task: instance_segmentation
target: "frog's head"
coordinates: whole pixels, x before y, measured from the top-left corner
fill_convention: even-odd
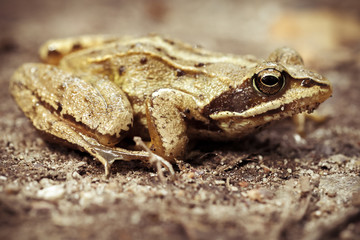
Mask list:
[[[330,82],[322,76],[314,72],[305,69],[301,58],[297,52],[288,48],[281,48],[272,53],[267,60],[250,69],[242,80],[233,88],[217,97],[206,107],[209,117],[214,120],[221,129],[235,136],[239,134],[243,135],[270,122],[297,114],[305,111],[311,112],[321,103],[331,96],[332,92],[332,88]]]

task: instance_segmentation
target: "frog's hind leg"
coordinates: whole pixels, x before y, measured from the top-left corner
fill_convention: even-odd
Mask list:
[[[91,47],[98,46],[109,43],[119,40],[119,37],[114,36],[102,35],[86,35],[82,36],[67,38],[50,40],[45,43],[40,47],[39,52],[40,57],[43,62],[50,64],[57,65],[63,57],[73,52],[77,51]]]
[[[146,160],[150,157],[147,151],[129,151],[125,149],[111,147],[121,140],[120,134],[127,131],[132,124],[132,120],[133,116],[131,106],[123,92],[111,81],[102,81],[101,79],[91,82],[86,81],[79,77],[65,72],[54,66],[43,64],[35,64],[31,63],[22,65],[14,74],[10,82],[10,90],[14,98],[27,117],[31,120],[34,126],[40,131],[72,145],[81,150],[86,151],[98,159],[104,165],[106,175],[108,175],[111,164],[116,160],[123,160],[127,161],[137,159],[142,160]]]
[[[141,160],[146,161],[150,158],[148,152],[144,151],[133,151],[125,149],[105,146],[98,143],[96,139],[91,138],[83,134],[76,129],[72,126],[63,121],[60,117],[52,114],[49,110],[45,108],[41,105],[36,107],[36,111],[42,114],[36,114],[36,118],[32,120],[35,127],[41,131],[52,137],[55,142],[65,142],[72,147],[77,149],[81,151],[86,151],[94,157],[103,164],[105,171],[105,176],[108,177],[110,176],[110,169],[112,164],[117,160],[127,161],[136,160]]]

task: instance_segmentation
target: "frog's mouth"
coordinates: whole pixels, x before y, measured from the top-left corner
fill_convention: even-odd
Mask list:
[[[257,117],[263,117],[264,119],[268,117],[274,120],[295,115],[296,114],[306,111],[311,112],[321,103],[330,97],[332,93],[332,90],[330,86],[324,86],[318,85],[312,87],[310,91],[302,91],[300,96],[297,89],[290,89],[284,94],[280,98],[274,99],[268,102],[265,102],[241,112],[231,111],[221,111],[210,114],[209,117],[214,120],[223,120],[227,118],[246,119],[251,119]]]

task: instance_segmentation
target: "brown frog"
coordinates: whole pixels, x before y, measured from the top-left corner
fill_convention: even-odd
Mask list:
[[[220,140],[236,139],[252,133],[268,123],[306,111],[310,112],[333,94],[331,84],[326,78],[305,68],[301,57],[296,51],[289,48],[276,49],[266,60],[259,60],[251,56],[239,56],[212,52],[183,43],[179,41],[153,35],[141,38],[123,38],[100,36],[87,36],[49,41],[40,48],[40,56],[45,63],[26,63],[15,72],[11,80],[10,89],[15,100],[26,115],[37,129],[94,156],[105,166],[105,172],[108,176],[111,164],[116,160],[129,160],[138,159],[161,164],[173,172],[171,165],[175,159],[184,156],[189,139],[202,138]],[[137,136],[150,141],[150,150],[137,138],[136,140],[144,150],[131,150],[118,145],[124,138]]]

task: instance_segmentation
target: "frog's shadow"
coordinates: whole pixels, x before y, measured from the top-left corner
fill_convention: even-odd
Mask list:
[[[230,141],[197,140],[189,143],[189,150],[182,162],[189,164],[193,167],[205,167],[208,165],[211,167],[224,163],[224,159],[239,159],[238,165],[244,165],[255,159],[260,155],[264,156],[273,155],[291,158],[292,153],[298,151],[298,147],[288,142],[286,146],[282,146],[278,130],[264,130],[260,133],[242,138],[238,140]],[[102,164],[86,152],[83,152],[73,147],[73,145],[65,144],[62,139],[56,139],[51,135],[49,136],[42,133],[40,135],[46,139],[45,143],[51,150],[62,154],[77,155],[75,158],[79,158],[79,162],[85,160],[88,165],[93,167],[81,168],[79,174],[83,175],[87,173],[103,172]],[[139,160],[127,161],[118,160],[113,163],[111,169],[111,174],[125,174],[131,171],[154,172],[154,167]],[[179,171],[180,167],[174,163],[175,170]],[[289,133],[287,128],[283,133],[287,134]]]
[[[192,151],[191,150],[184,161],[193,166],[199,166],[206,164],[212,164],[217,161],[222,164],[228,160],[225,159],[232,159],[233,163],[238,157],[239,164],[244,165],[248,163],[246,160],[255,161],[261,156],[268,159],[291,159],[303,157],[311,151],[312,147],[308,145],[302,145],[296,142],[294,128],[292,122],[288,120],[273,123],[271,128],[267,128],[253,135],[246,136],[237,140],[220,142],[200,140],[193,144]]]
[[[195,167],[203,165],[210,161],[218,161],[215,159],[220,159],[228,157],[235,158],[237,157],[242,158],[246,155],[247,156],[259,154],[264,151],[269,147],[270,143],[268,140],[262,141],[257,138],[253,136],[249,136],[235,141],[220,141],[222,142],[207,140],[203,140],[192,143],[192,147],[184,161]]]
[[[59,155],[67,155],[73,157],[75,162],[77,158],[78,162],[76,163],[86,162],[87,165],[80,165],[82,166],[75,169],[80,175],[93,174],[103,174],[104,168],[101,162],[97,160],[88,153],[80,150],[74,145],[67,142],[55,136],[39,131],[37,131],[38,135],[43,139],[46,146],[49,150]],[[111,169],[111,173],[121,173],[125,174],[130,171],[137,171],[141,169],[150,169],[143,166],[144,165],[141,161],[137,160],[131,161],[115,161],[112,165]]]

